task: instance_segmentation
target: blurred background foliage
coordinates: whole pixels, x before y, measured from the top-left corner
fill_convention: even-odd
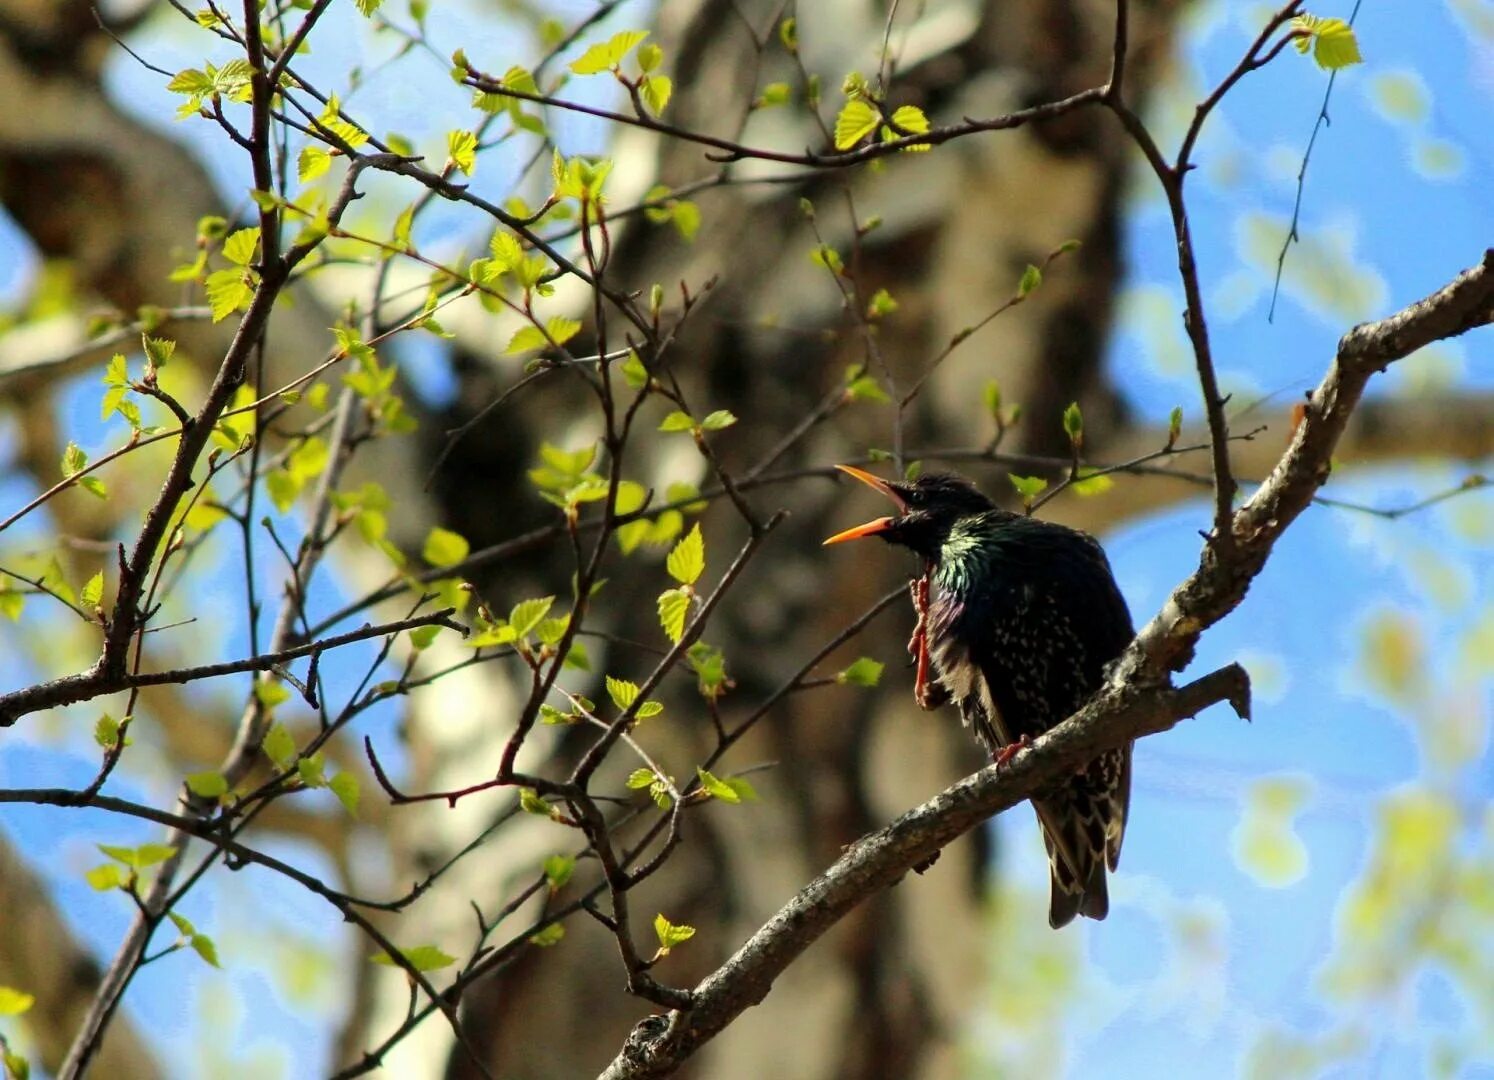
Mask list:
[[[1249,728],[1211,713],[1138,750],[1133,826],[1108,922],[1052,935],[1042,923],[1045,862],[1025,810],[993,825],[997,872],[977,902],[978,931],[905,924],[913,952],[944,933],[984,963],[951,1039],[958,1051],[929,1076],[1195,1075],[1472,1077],[1494,1073],[1494,765],[1488,741],[1494,673],[1494,500],[1478,478],[1488,464],[1494,372],[1487,333],[1424,350],[1379,382],[1374,403],[1396,426],[1366,435],[1369,463],[1345,462],[1319,506],[1294,530],[1243,607],[1205,640],[1200,668],[1240,658],[1255,678],[1258,718]],[[1366,64],[1339,77],[1308,173],[1298,242],[1288,253],[1272,321],[1272,285],[1325,75],[1290,56],[1244,82],[1205,133],[1191,204],[1222,375],[1238,431],[1264,422],[1271,455],[1285,442],[1285,412],[1316,380],[1342,330],[1424,293],[1471,260],[1494,234],[1489,114],[1494,102],[1494,17],[1486,0],[1440,0],[1411,8],[1367,1],[1356,20]],[[126,1010],[163,1075],[317,1075],[356,1016],[376,1014],[357,945],[305,896],[249,870],[211,881],[185,908],[218,942],[223,971],[175,960],[147,969]],[[338,4],[306,60],[375,131],[398,131],[434,163],[447,156],[446,131],[472,124],[468,95],[444,77],[450,51],[459,45],[490,71],[534,60],[546,39],[593,11],[591,3],[446,2],[421,26],[392,0],[372,24]],[[1098,370],[1115,403],[1113,429],[1158,427],[1175,404],[1198,411],[1168,222],[1156,187],[1135,162],[1118,213],[1115,317]],[[35,873],[45,899],[89,953],[108,957],[130,913],[82,882],[97,842],[143,842],[152,832],[100,816],[6,809],[1,839],[17,847],[6,874]],[[1209,509],[1184,486],[1145,496],[1124,478],[1086,507],[1053,506],[1103,534],[1134,613],[1149,616],[1193,556]],[[109,504],[77,490],[0,536],[0,564],[78,587],[106,556],[113,529],[154,494],[167,450],[151,446],[107,474]],[[0,413],[0,512],[8,513],[55,480],[58,449],[69,439],[95,457],[120,435],[97,423],[98,371],[90,368],[40,383],[10,381]],[[96,271],[0,213],[0,353],[73,348],[78,320],[99,305]],[[1178,24],[1155,63],[1148,118],[1169,145],[1269,12],[1262,4],[1199,0],[1155,7]],[[329,796],[302,802],[265,847],[328,875],[395,880],[409,866],[408,838],[386,841],[388,810],[369,797],[357,828],[344,827]],[[164,80],[100,39],[102,91],[123,116],[190,147],[231,211],[244,212],[245,166],[209,124],[174,122]],[[469,354],[497,356],[512,331],[469,304],[442,320],[458,341],[402,341],[392,349],[422,411],[439,425],[471,390]],[[65,611],[0,592],[0,683],[7,687],[92,662],[97,632]],[[73,709],[35,717],[5,733],[0,772],[4,786],[86,783],[93,771],[92,719]],[[234,551],[210,537],[188,568],[171,616],[193,617],[192,655],[234,655],[243,644]],[[845,2],[800,12],[805,61],[833,89],[847,69],[872,67],[885,6]],[[210,760],[223,730],[141,725],[120,794],[159,803],[175,791],[185,766]],[[713,333],[781,341],[796,335],[819,349],[835,289],[823,275],[806,292],[732,310],[757,325],[712,325]],[[550,128],[565,153],[618,153],[617,189],[640,194],[656,176],[652,148],[591,119],[558,112]],[[149,4],[124,40],[170,71],[228,55],[168,7]],[[671,220],[643,256],[682,272],[732,261],[711,228],[728,213],[706,193],[696,198],[705,224],[692,245]],[[416,228],[420,250],[453,263],[483,251],[492,225],[439,202]],[[232,717],[235,689],[215,683],[148,694],[150,713]],[[897,160],[857,194],[861,214],[888,213],[922,202],[912,171]],[[350,230],[380,235],[411,196],[389,178],[369,176],[369,195],[347,218]],[[903,6],[925,38],[969,34],[980,5],[952,1]],[[523,155],[498,152],[481,158],[473,190],[500,199],[546,185],[519,179]],[[671,46],[698,11],[625,3],[592,36],[661,19]],[[1004,325],[966,347],[991,359],[978,374],[1008,380],[1002,361],[1036,363]],[[334,313],[367,272],[355,264],[321,273],[313,296]],[[344,564],[320,583],[313,601],[336,606],[367,578]],[[183,362],[162,369],[163,385],[185,401],[202,396],[201,368]],[[579,446],[588,428],[562,414],[544,418],[550,441]],[[0,1016],[0,1030],[23,1048],[46,1042],[39,1025]],[[899,722],[953,737],[949,715],[920,716],[900,701]],[[783,244],[784,280],[802,282],[808,245]],[[15,41],[27,5],[7,0],[1,30]],[[893,644],[881,694],[905,697]],[[580,81],[575,96],[615,106],[606,86]],[[367,729],[387,738],[404,719],[386,708]],[[1108,4],[1072,5],[1074,18],[1105,23]],[[748,132],[799,131],[765,111]],[[331,678],[358,670],[372,648],[340,658]],[[948,442],[978,442],[965,411]],[[1466,485],[1464,493],[1402,515],[1395,511]],[[1065,162],[1027,164],[1030,186]],[[435,1075],[443,1049],[417,1046]],[[425,272],[399,268],[395,280],[418,286]],[[12,952],[0,980],[20,985]],[[1070,231],[1038,231],[1050,248]]]

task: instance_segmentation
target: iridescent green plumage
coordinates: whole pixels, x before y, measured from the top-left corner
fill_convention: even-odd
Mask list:
[[[1106,665],[1119,656],[1134,635],[1130,617],[1099,543],[1083,532],[995,508],[978,490],[962,479],[936,474],[908,484],[881,482],[877,485],[898,502],[901,513],[858,535],[873,535],[915,550],[925,561],[931,580],[930,604],[921,629],[935,675],[985,749],[994,756],[1021,739],[1036,737],[1077,711],[1101,686]],[[1049,855],[1052,883],[1050,923],[1058,928],[1079,914],[1100,920],[1109,911],[1105,869],[1117,866],[1129,801],[1131,745],[1100,755],[1082,771],[1033,798]]]

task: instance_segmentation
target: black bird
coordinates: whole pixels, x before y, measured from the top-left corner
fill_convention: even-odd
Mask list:
[[[911,549],[923,560],[924,574],[913,583],[919,623],[910,646],[920,662],[915,694],[926,709],[954,699],[979,743],[999,762],[1079,709],[1101,687],[1106,666],[1121,654],[1134,636],[1130,615],[1100,544],[1086,533],[998,508],[970,482],[952,475],[930,474],[908,483],[887,481],[852,466],[838,468],[891,498],[898,512],[834,535],[826,545],[871,535]],[[1101,920],[1108,912],[1106,870],[1117,866],[1128,811],[1132,747],[1131,743],[1100,755],[1080,772],[1032,798],[1051,864],[1050,924],[1058,929],[1079,914]]]

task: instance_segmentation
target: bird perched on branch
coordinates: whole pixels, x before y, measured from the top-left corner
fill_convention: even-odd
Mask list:
[[[1120,655],[1134,635],[1129,613],[1100,544],[1086,533],[998,508],[969,481],[950,475],[927,475],[910,482],[887,481],[849,465],[838,468],[892,499],[898,512],[829,537],[826,545],[871,536],[912,549],[923,561],[924,573],[912,583],[918,623],[909,647],[917,662],[915,695],[924,709],[955,701],[976,738],[998,763],[1081,708],[1102,684],[1106,666]],[[1106,868],[1116,869],[1128,811],[1132,744],[1101,754],[1083,770],[1032,798],[1049,857],[1051,878],[1050,925],[1061,928],[1078,914],[1102,920],[1108,912]]]

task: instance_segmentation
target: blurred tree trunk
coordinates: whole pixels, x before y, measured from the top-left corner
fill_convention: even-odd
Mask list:
[[[977,334],[954,354],[917,405],[909,445],[978,444],[991,436],[978,388],[991,377],[1027,412],[1009,448],[1065,453],[1059,415],[1069,400],[1083,403],[1098,455],[1126,417],[1100,367],[1120,265],[1118,214],[1128,155],[1113,120],[1096,109],[1050,124],[901,157],[880,174],[825,172],[798,185],[727,187],[699,196],[704,224],[692,245],[667,226],[624,228],[608,275],[631,290],[721,279],[685,332],[674,362],[694,401],[737,412],[744,420],[722,444],[732,469],[748,468],[866,357],[830,276],[807,257],[817,242],[799,200],[812,199],[820,233],[850,261],[848,192],[861,221],[881,215],[857,266],[865,296],[885,286],[901,305],[878,342],[904,387],[953,335],[1010,296],[1023,269],[1071,237],[1084,241],[1080,253],[1057,264],[1033,305]],[[901,662],[911,619],[901,604],[825,665],[830,672],[863,652],[890,662],[880,690],[823,689],[793,696],[732,753],[733,768],[776,762],[757,782],[764,802],[692,815],[687,843],[635,901],[641,919],[658,909],[701,928],[695,943],[660,972],[682,986],[713,965],[848,843],[980,763],[953,714],[923,715],[912,704]],[[964,1020],[982,996],[983,855],[978,841],[947,850],[937,867],[858,912],[695,1061],[693,1074],[711,1078],[953,1076]],[[997,114],[1104,82],[1109,69],[1113,5],[1051,1],[1025,4],[931,4],[913,37],[926,42],[935,19],[958,32],[922,49],[893,80],[893,104],[920,103],[937,122]],[[885,551],[822,552],[836,490],[815,482],[752,497],[763,512],[784,504],[794,511],[742,587],[763,600],[728,602],[706,637],[724,648],[737,688],[724,704],[741,709],[765,695],[908,570]],[[531,952],[466,1000],[468,1014],[498,1076],[584,1076],[600,1069],[647,1007],[622,997],[614,943],[594,926],[575,922],[561,947]],[[676,82],[671,122],[733,137],[758,53],[748,23],[769,46],[759,83],[800,80],[775,38],[776,2],[722,3],[665,2],[656,31]],[[885,5],[842,0],[798,6],[805,63],[832,87],[846,70],[874,71],[886,18]],[[624,130],[615,145],[614,204],[623,205],[657,181],[678,186],[714,172],[697,147]],[[889,409],[860,407],[800,443],[777,467],[824,463],[889,440]],[[1134,6],[1132,92],[1140,97],[1166,50],[1175,4]],[[824,141],[796,111],[759,112],[745,141],[803,147]],[[687,699],[666,737],[687,741],[665,761],[689,769],[689,749],[708,746],[709,723]],[[615,633],[652,638],[652,594],[610,599],[609,610],[641,612]],[[444,744],[450,709],[412,716],[412,743]],[[740,528],[718,507],[705,525],[719,559],[739,540]],[[476,545],[509,534],[460,511],[463,489],[451,509]],[[426,846],[439,831],[462,843],[443,807],[414,825]],[[430,786],[443,788],[464,774],[434,769]],[[448,1076],[478,1075],[456,1052]],[[457,741],[449,759],[464,764],[475,745]],[[827,91],[821,111],[832,116],[839,95]],[[448,931],[471,915],[452,911]],[[607,669],[627,674],[622,654]],[[546,852],[529,847],[530,868]]]

